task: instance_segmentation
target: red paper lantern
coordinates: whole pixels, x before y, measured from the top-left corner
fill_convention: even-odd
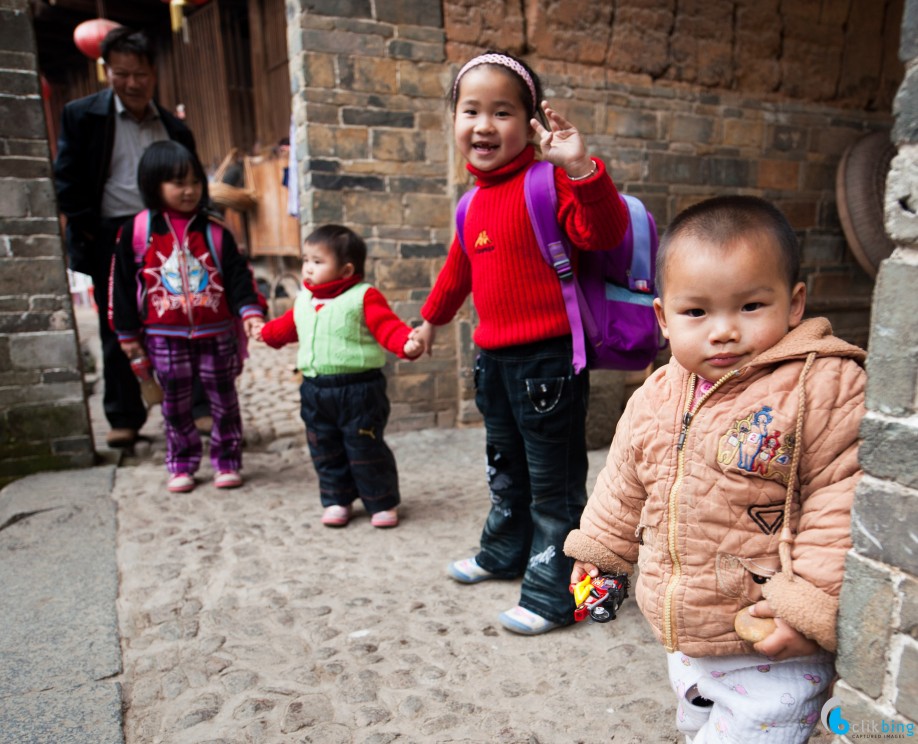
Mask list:
[[[86,56],[92,59],[98,59],[101,55],[101,44],[106,35],[115,28],[119,28],[120,24],[104,18],[99,18],[81,23],[75,28],[73,36],[74,42],[78,49]]]
[[[101,44],[107,34],[115,28],[121,27],[119,23],[103,18],[98,18],[81,23],[74,30],[73,37],[75,45],[86,56],[97,61],[97,74],[100,82],[105,82],[104,64],[101,58]]]

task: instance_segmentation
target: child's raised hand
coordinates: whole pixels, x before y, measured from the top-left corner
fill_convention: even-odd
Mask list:
[[[760,642],[753,644],[753,649],[758,653],[772,660],[784,660],[790,658],[811,655],[817,653],[821,647],[815,642],[805,636],[776,615],[767,600],[762,600],[749,608],[750,614],[755,617],[769,617],[774,618],[776,625],[775,630]]]
[[[553,164],[564,169],[570,178],[577,179],[584,178],[592,173],[595,167],[589,156],[586,146],[580,133],[566,118],[550,107],[548,101],[542,101],[542,107],[550,124],[550,129],[545,129],[537,119],[533,118],[530,122],[539,138],[541,150],[544,158]]]
[[[596,578],[600,572],[598,567],[593,564],[579,560],[575,560],[571,576],[571,583],[574,584],[579,583],[585,575],[589,574],[592,578]]]

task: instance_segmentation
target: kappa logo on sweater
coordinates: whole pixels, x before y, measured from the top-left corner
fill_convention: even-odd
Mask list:
[[[494,250],[495,246],[493,244],[486,231],[482,230],[476,239],[474,245],[475,253],[482,253]]]

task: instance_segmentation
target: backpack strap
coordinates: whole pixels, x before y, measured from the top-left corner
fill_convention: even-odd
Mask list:
[[[464,229],[465,221],[468,209],[473,197],[479,188],[476,186],[464,193],[457,204],[455,216],[456,224],[456,230],[459,241],[463,251],[468,254],[464,238]]]
[[[209,250],[217,268],[221,275],[223,274],[222,263],[223,226],[208,219],[206,227],[206,239]]]
[[[640,200],[632,196],[622,195],[629,212],[632,235],[632,258],[630,270],[628,276],[628,283],[630,291],[651,294],[654,292],[651,261],[652,250],[651,245],[650,222],[646,208]]]
[[[144,303],[143,290],[144,285],[141,279],[145,254],[150,241],[151,231],[151,209],[145,209],[135,215],[133,224],[132,243],[135,267],[137,267],[136,298],[138,310],[142,312]],[[114,259],[112,269],[112,276],[114,271]],[[112,277],[109,282],[114,282]]]
[[[557,196],[554,180],[554,167],[549,161],[538,161],[525,173],[524,190],[527,208],[536,238],[544,258],[558,275],[570,325],[573,342],[573,366],[576,375],[587,366],[584,332],[585,314],[580,311],[585,307],[579,286],[575,279],[570,257],[571,250],[557,219]],[[592,315],[588,320],[592,324]]]
[[[148,209],[144,209],[135,216],[133,225],[132,244],[134,254],[135,264],[141,262],[144,256],[150,238],[151,228],[151,211]]]

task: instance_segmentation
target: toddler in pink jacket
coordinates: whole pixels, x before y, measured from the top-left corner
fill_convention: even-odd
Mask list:
[[[864,412],[864,351],[835,337],[825,318],[803,320],[807,286],[798,280],[799,250],[794,231],[777,208],[755,197],[713,198],[685,210],[670,224],[659,249],[657,318],[674,356],[631,397],[578,530],[569,534],[564,553],[576,559],[571,581],[604,573],[638,574],[634,589],[637,603],[667,652],[671,684],[678,697],[677,724],[689,742],[757,741],[767,730],[770,742],[805,742],[815,726],[834,674],[835,626],[845,555],[850,546],[850,510],[860,471],[857,459],[858,427]],[[756,618],[773,618],[764,638],[751,643],[738,635],[735,619],[749,608]]]

